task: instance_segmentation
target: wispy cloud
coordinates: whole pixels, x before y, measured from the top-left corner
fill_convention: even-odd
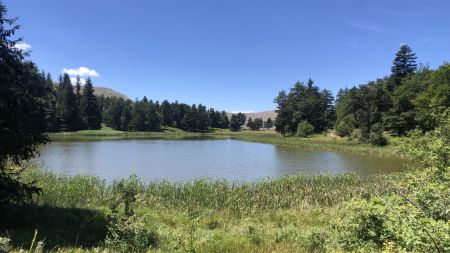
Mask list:
[[[62,73],[66,73],[72,76],[77,76],[77,75],[81,77],[95,76],[95,77],[99,76],[98,72],[92,69],[90,69],[86,67],[80,67],[77,69],[68,69],[64,68]]]
[[[27,51],[31,49],[32,48],[31,45],[28,44],[24,42],[19,42],[17,43],[13,46],[17,49],[18,49],[22,51]]]
[[[346,20],[346,23],[350,26],[354,28],[355,28],[366,31],[375,32],[390,33],[393,31],[388,30],[377,24],[370,24],[358,22],[351,20]]]

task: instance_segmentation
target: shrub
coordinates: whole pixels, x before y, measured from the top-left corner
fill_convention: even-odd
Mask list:
[[[105,243],[108,248],[112,249],[116,252],[146,252],[152,248],[158,248],[160,245],[160,239],[157,233],[153,231],[148,228],[135,216],[131,216],[129,217],[118,217],[113,218],[111,223],[109,227],[109,231]]]
[[[352,134],[353,128],[353,126],[349,123],[345,121],[340,121],[337,126],[336,129],[336,134],[341,137],[348,137]]]
[[[326,233],[318,230],[313,230],[308,236],[307,241],[308,239],[308,250],[311,252],[326,252],[326,248],[327,238],[329,238],[329,234]]]
[[[359,128],[358,130],[357,128],[353,130],[351,136],[353,139],[360,140],[361,136],[361,132]]]
[[[136,175],[131,175],[129,179],[124,179],[113,182],[113,186],[112,191],[113,195],[118,197],[113,201],[111,203],[111,209],[114,212],[118,211],[118,207],[123,203],[124,207],[124,213],[129,216],[133,214],[133,210],[132,205],[136,200],[136,196],[138,193],[143,191],[143,185]]]
[[[372,126],[372,130],[369,136],[369,140],[372,145],[379,146],[385,146],[387,143],[387,138],[383,135],[384,130],[383,126],[379,123],[377,123]]]
[[[12,241],[8,238],[2,237],[0,237],[0,253],[12,252],[11,251],[12,249],[10,244],[11,242]]]
[[[418,132],[414,132],[410,138],[400,146],[401,151],[410,156],[420,159],[422,167],[404,174],[401,178],[393,181],[393,194],[374,198],[352,200],[344,210],[345,216],[336,223],[335,227],[339,233],[338,242],[345,251],[360,251],[364,249],[369,252],[382,250],[387,248],[392,252],[450,252],[450,214],[448,210],[450,203],[450,187],[450,169],[448,156],[450,149],[450,118],[447,117],[439,128],[422,136]]]
[[[306,121],[301,121],[298,126],[297,129],[297,136],[302,137],[307,137],[313,133],[314,131],[314,127]]]

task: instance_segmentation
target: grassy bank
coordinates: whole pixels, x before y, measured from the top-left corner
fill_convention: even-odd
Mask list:
[[[337,216],[342,203],[354,197],[366,198],[372,195],[382,195],[390,191],[389,179],[397,175],[362,178],[352,175],[296,175],[249,184],[235,184],[223,181],[198,180],[190,183],[152,182],[143,183],[134,177],[109,184],[95,177],[89,176],[68,177],[38,170],[28,170],[23,177],[27,181],[37,181],[44,194],[35,198],[35,205],[19,206],[12,205],[5,207],[1,220],[1,235],[11,237],[15,247],[29,248],[36,228],[38,232],[37,241],[44,241],[47,250],[60,248],[68,252],[94,251],[108,248],[110,252],[123,251],[130,251],[129,245],[134,245],[136,251],[143,242],[162,252],[271,252],[309,252],[321,245],[314,239],[322,232],[330,230],[330,220]],[[122,236],[127,233],[133,236]]]
[[[314,135],[308,138],[290,137],[284,137],[273,131],[251,131],[247,130],[236,132],[232,132],[228,130],[220,129],[214,129],[213,131],[202,133],[187,132],[176,128],[168,128],[164,131],[160,132],[126,132],[104,128],[100,130],[88,130],[73,132],[53,133],[49,135],[52,140],[100,140],[104,139],[108,140],[121,139],[180,139],[201,138],[224,139],[232,139],[264,143],[313,150],[325,150],[345,152],[350,152],[369,155],[389,157],[402,157],[395,148],[401,140],[391,136],[389,145],[382,147],[376,147],[369,144],[360,143],[355,140],[349,140],[335,136],[329,133],[325,134],[320,134]]]

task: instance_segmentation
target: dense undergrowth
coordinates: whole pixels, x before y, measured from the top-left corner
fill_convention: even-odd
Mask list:
[[[338,175],[296,175],[253,183],[233,183],[225,181],[198,180],[187,183],[175,183],[166,181],[145,183],[133,176],[125,180],[116,181],[111,184],[92,176],[64,176],[39,170],[29,170],[22,179],[26,181],[36,180],[45,193],[35,198],[35,204],[25,205],[11,205],[7,207],[2,218],[2,226],[9,232],[2,236],[9,236],[16,247],[29,247],[36,228],[38,231],[37,241],[43,241],[48,250],[62,247],[66,250],[76,247],[93,250],[97,247],[113,251],[130,252],[141,252],[149,248],[170,252],[176,251],[207,252],[265,251],[270,249],[278,251],[294,252],[301,249],[306,252],[321,245],[311,245],[311,238],[328,230],[328,221],[337,215],[341,204],[353,198],[369,198],[376,195],[384,195],[390,191],[390,181],[397,175],[368,177],[362,178],[352,174]]]

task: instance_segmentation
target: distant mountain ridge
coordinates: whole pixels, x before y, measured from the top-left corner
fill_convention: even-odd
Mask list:
[[[126,100],[128,97],[122,93],[119,92],[112,89],[111,88],[94,86],[94,95],[99,96],[109,97],[113,97],[122,98]]]
[[[258,118],[262,118],[264,122],[265,121],[270,117],[274,121],[277,115],[277,114],[275,110],[266,110],[268,111],[255,112],[243,113],[245,114],[247,119],[251,117],[253,119]],[[228,117],[229,117],[234,113],[229,112],[227,112]]]
[[[110,88],[99,86],[95,86],[94,84],[94,95],[99,96],[110,97],[114,97],[121,98],[125,100],[129,99],[126,95],[120,92],[114,90]],[[57,87],[59,84],[57,82],[53,82],[54,87]],[[74,88],[75,90],[75,86],[74,84]],[[82,92],[82,89],[81,90]]]

